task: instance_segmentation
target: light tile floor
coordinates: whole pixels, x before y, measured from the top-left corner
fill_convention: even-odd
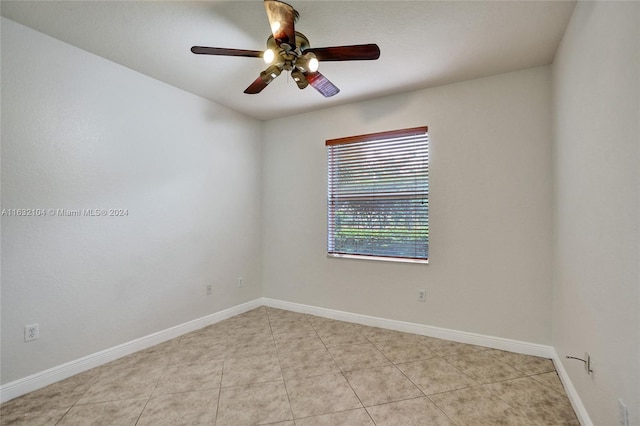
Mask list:
[[[336,425],[580,425],[550,360],[416,335],[338,321],[266,307],[261,307],[115,361],[7,402],[0,407],[0,425],[100,425],[190,425],[231,425],[270,424],[286,426]]]

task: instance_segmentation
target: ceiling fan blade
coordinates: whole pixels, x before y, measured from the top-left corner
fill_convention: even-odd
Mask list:
[[[304,74],[306,80],[319,92],[326,97],[330,97],[336,95],[341,90],[337,87],[323,75],[319,72],[309,72]]]
[[[265,82],[261,76],[257,76],[259,77],[244,90],[244,93],[249,94],[256,94],[260,93],[263,89],[267,87],[268,83]]]
[[[290,5],[278,0],[265,0],[264,3],[266,11],[274,38],[278,46],[282,43],[286,43],[295,48],[295,31],[294,24],[299,16],[298,12]]]
[[[379,58],[380,54],[380,48],[375,44],[364,44],[360,45],[338,46],[333,47],[313,48],[304,49],[304,52],[310,52],[314,53],[319,61],[340,61],[363,60],[375,60]]]
[[[239,49],[219,48],[213,47],[193,46],[191,49],[192,53],[197,54],[213,55],[230,56],[253,57],[262,57],[263,53],[262,51],[250,50]]]

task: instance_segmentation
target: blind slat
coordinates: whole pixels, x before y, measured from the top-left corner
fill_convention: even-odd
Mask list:
[[[328,165],[328,252],[332,254],[418,259],[423,260],[428,259],[429,212],[428,197],[428,163],[429,159],[427,127],[415,128],[327,141]]]

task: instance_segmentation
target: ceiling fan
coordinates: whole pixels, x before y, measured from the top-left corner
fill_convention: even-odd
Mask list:
[[[261,72],[258,78],[243,91],[248,94],[258,94],[284,70],[290,71],[292,77],[300,89],[305,89],[309,84],[324,96],[329,97],[336,95],[340,90],[318,71],[320,61],[374,60],[379,58],[380,50],[376,44],[367,44],[312,48],[307,37],[293,28],[300,14],[290,5],[278,0],[263,0],[272,32],[267,41],[267,49],[263,51],[196,46],[190,49],[195,54],[250,57],[262,58],[268,66],[265,70]]]

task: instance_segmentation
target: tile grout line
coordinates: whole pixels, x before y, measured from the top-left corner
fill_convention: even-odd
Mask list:
[[[352,386],[341,367],[337,363],[333,355],[322,338],[320,336],[317,331],[316,326],[315,328],[311,322],[311,325],[314,331],[323,344],[327,352],[333,361],[340,371],[340,373],[343,377],[358,400],[361,405],[361,408],[364,409],[370,419],[375,426],[377,424],[370,414],[366,409],[361,399],[355,391]],[[344,411],[350,411],[349,409]]]
[[[152,397],[153,396],[149,396],[149,397],[145,403],[139,415],[138,415],[134,424],[134,426],[138,425],[138,423],[140,420],[144,412]],[[152,393],[153,395],[153,392]]]
[[[70,411],[75,405],[75,402],[71,407],[67,408],[67,409],[63,415],[56,421],[55,425],[58,425],[63,419]]]
[[[323,350],[328,354],[333,363],[338,369],[341,376],[347,383],[361,405],[359,409],[363,408],[372,422],[376,424],[368,408],[392,404],[403,401],[418,399],[425,397],[432,404],[448,419],[453,423],[456,424],[439,405],[436,404],[432,396],[456,392],[466,389],[473,388],[477,388],[481,389],[483,394],[485,393],[501,401],[508,407],[514,411],[511,412],[528,419],[531,413],[528,414],[528,408],[520,403],[518,399],[511,398],[512,404],[503,398],[510,396],[502,391],[510,389],[509,385],[505,386],[490,386],[493,385],[524,379],[529,379],[533,390],[544,389],[544,393],[539,395],[542,397],[548,397],[555,401],[555,397],[551,398],[552,395],[567,397],[565,389],[564,393],[557,389],[551,376],[543,381],[541,376],[555,372],[556,378],[560,379],[555,364],[553,370],[545,371],[539,371],[547,367],[547,365],[534,360],[530,361],[516,357],[502,356],[496,349],[474,359],[474,354],[478,354],[491,348],[486,348],[483,350],[457,353],[457,346],[452,346],[442,347],[445,349],[455,349],[451,353],[441,352],[446,355],[440,355],[431,349],[431,347],[424,341],[417,340],[414,342],[407,341],[407,345],[411,346],[415,345],[421,347],[425,347],[433,353],[432,357],[423,359],[404,361],[396,363],[392,361],[391,354],[395,354],[398,348],[394,348],[394,344],[386,345],[386,341],[390,343],[395,342],[402,343],[401,335],[396,338],[392,335],[368,329],[373,326],[359,325],[357,329],[351,330],[344,335],[349,336],[352,330],[355,337],[360,336],[364,337],[364,342],[354,344],[352,338],[331,347],[335,349],[345,346],[354,346],[360,344],[368,344],[384,357],[390,366],[394,366],[396,371],[400,371],[401,375],[418,390],[422,396],[406,398],[375,404],[368,407],[364,406],[361,398],[357,393],[348,377],[349,374],[354,371],[368,371],[383,368],[383,366],[375,365],[362,368],[358,368],[359,363],[347,362],[347,367],[356,367],[347,371],[342,368],[338,364],[334,355],[325,341],[318,332],[324,323],[319,322],[315,323],[311,319],[309,314],[297,313],[305,316],[293,320],[292,322],[304,320],[305,325],[308,324],[313,331],[314,340],[316,337],[322,344],[322,349],[310,349],[309,352],[315,352]],[[270,315],[268,308],[264,308],[263,314],[260,311],[256,317],[250,316],[242,318],[238,321],[233,323],[243,330],[243,334],[234,336],[228,335],[228,330],[231,323],[221,324],[221,331],[225,331],[230,339],[239,342],[238,338],[244,336],[249,336],[247,339],[247,348],[251,349],[250,354],[245,356],[241,356],[241,358],[251,357],[257,355],[251,355],[254,351],[263,349],[262,341],[268,339],[250,339],[251,336],[257,336],[257,328],[253,326],[254,322],[259,321],[267,320],[269,325],[269,333],[270,345],[272,344],[275,351],[274,355],[276,359],[289,406],[289,412],[294,423],[296,420],[292,408],[291,399],[283,371],[284,354],[289,353],[284,345],[281,351],[277,346],[273,324],[278,323],[277,330],[285,333],[278,333],[278,336],[285,335],[296,334],[296,329],[295,324],[289,324],[287,315],[280,317],[275,311]],[[470,381],[472,385],[467,385],[462,388],[443,391],[429,395],[418,386],[399,366],[412,363],[437,359],[444,362]],[[136,368],[136,365],[130,366],[131,360],[121,364],[117,364],[111,369],[100,370],[86,379],[82,378],[77,382],[72,382],[72,386],[80,384],[87,387],[76,397],[73,393],[74,399],[69,398],[74,403],[67,407],[55,423],[60,424],[67,417],[74,407],[109,402],[132,400],[136,399],[141,400],[139,397],[135,398],[113,399],[96,401],[83,404],[78,404],[91,390],[99,382],[101,377],[107,378],[118,372]],[[154,397],[154,393],[159,389],[163,378],[168,377],[166,367],[171,364],[172,355],[177,349],[177,347],[160,352],[151,352],[159,355],[156,359],[149,359],[144,355],[134,359],[136,363],[145,363],[152,367],[158,362],[158,365],[164,365],[165,370],[156,379],[151,382],[153,386],[140,412],[136,418],[134,424],[139,424],[149,404]],[[468,370],[466,362],[472,367],[483,365],[492,366],[495,362],[510,367],[521,376],[504,378],[505,374],[498,374],[498,376],[503,376],[499,380],[495,380],[496,374],[490,374],[479,374],[479,378],[494,377],[489,382],[483,383],[473,378],[454,365],[449,360],[459,356],[463,356],[469,359],[462,359],[455,363]],[[228,360],[230,355],[225,351],[222,356],[222,365],[219,382],[217,387],[218,393],[216,404],[216,413],[214,419],[214,424],[218,423],[220,412],[220,404],[223,388],[222,384]],[[313,376],[305,376],[303,371],[293,375],[290,379],[311,377],[334,374],[338,373],[331,373],[317,374]],[[171,395],[193,392],[193,388],[194,384],[190,384],[191,388],[178,392],[170,392]],[[354,409],[348,409],[339,411],[332,411],[329,413],[318,414],[323,416],[331,414],[347,412]],[[188,342],[184,335],[177,339],[178,344],[183,341]],[[393,351],[388,355],[382,350],[383,346]],[[350,324],[355,324],[348,321],[334,320],[339,323]],[[218,339],[218,337],[211,335],[206,335],[206,339]],[[261,381],[255,382],[254,381],[244,386],[250,386],[256,383],[265,383]],[[99,387],[95,389],[95,396],[98,396]],[[482,364],[477,364],[484,359],[486,362]],[[407,354],[399,354],[398,356],[410,356]],[[206,352],[208,348],[199,348]],[[377,356],[370,359],[372,361],[376,360]],[[194,343],[190,338],[188,344]],[[30,409],[24,413],[37,410]],[[316,417],[314,416],[306,416],[301,418]],[[527,373],[527,371],[538,371],[531,373]],[[476,370],[469,370],[477,374]],[[286,312],[295,312],[293,311],[282,310]],[[203,390],[201,389],[194,389],[197,391]],[[292,339],[294,343],[298,341]],[[338,331],[339,327],[334,328]],[[561,387],[563,382],[560,380]],[[367,327],[365,330],[361,327]],[[365,334],[363,330],[370,335]],[[38,398],[47,396],[38,396]],[[158,369],[157,365],[154,369]],[[520,368],[516,367],[517,364]]]
[[[134,425],[137,425],[140,420],[142,417],[147,406],[153,397],[155,391],[158,387],[159,384],[161,380],[165,375],[166,373],[166,369],[170,363],[170,357],[166,362],[165,368],[163,372],[159,377],[149,395],[149,396],[135,422]],[[179,339],[182,340],[182,337]]]
[[[97,379],[97,377],[101,376],[103,374],[101,374],[96,377],[90,380],[91,384],[92,385],[88,385],[87,390],[80,395],[79,396],[77,400],[70,406],[55,424],[56,425],[58,425],[69,413],[74,407],[78,405],[78,403],[82,398],[90,389],[93,384]]]
[[[293,411],[289,393],[284,375],[282,373],[282,367],[279,354],[273,333],[273,328],[271,324],[271,319],[267,308],[266,312],[267,320],[269,323],[269,327],[271,332],[271,336],[274,342],[274,346],[276,347],[276,359],[278,360],[278,364],[282,378],[284,389],[285,387],[285,392],[287,396],[287,400],[292,421],[293,421],[295,425],[295,417]]]
[[[218,417],[220,409],[220,402],[223,390],[222,383],[224,372],[225,362],[226,364],[226,359],[221,360],[223,361],[222,370],[220,376],[220,380],[218,390],[218,397],[216,403],[216,414],[214,420],[214,425],[216,425],[218,420]]]
[[[428,394],[427,394],[410,378],[396,365],[398,364],[393,364],[395,368],[403,374],[427,399],[448,419],[454,424],[456,424],[447,414],[447,413],[430,398]],[[439,358],[434,351],[434,358],[435,358]],[[429,358],[429,359],[433,359],[433,358]]]

